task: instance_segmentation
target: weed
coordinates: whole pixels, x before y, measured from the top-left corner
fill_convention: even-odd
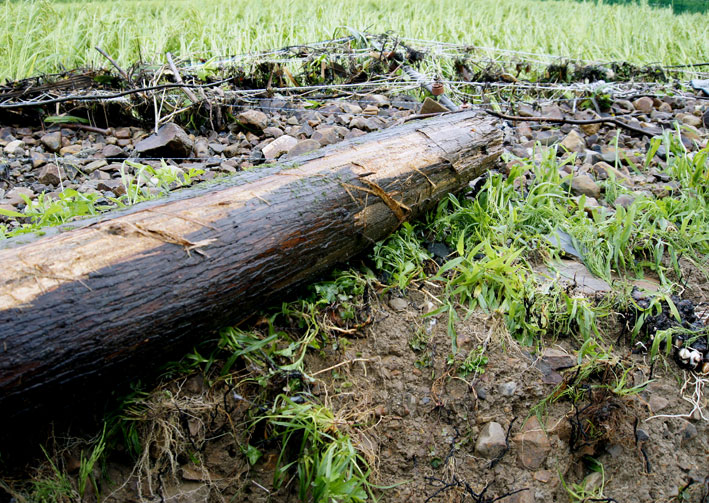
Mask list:
[[[585,503],[595,501],[614,501],[604,496],[605,483],[606,483],[604,466],[593,458],[588,457],[588,462],[592,468],[592,473],[600,473],[600,481],[596,482],[590,477],[585,478],[582,482],[578,483],[567,484],[563,476],[559,473],[560,480],[569,497],[570,503]]]
[[[459,376],[464,378],[471,374],[478,375],[485,373],[485,367],[488,362],[488,357],[484,355],[484,348],[480,345],[478,348],[470,350],[464,360],[458,365],[457,370]],[[453,364],[455,360],[449,358],[448,364]]]
[[[280,442],[280,454],[278,460],[278,466],[274,475],[274,487],[279,488],[288,477],[288,472],[295,471],[298,478],[298,493],[301,501],[327,502],[332,501],[357,502],[366,500],[371,491],[371,486],[368,480],[369,473],[366,462],[354,447],[349,437],[338,430],[338,422],[327,408],[308,402],[296,401],[284,395],[279,395],[268,412],[253,419],[253,427],[264,421],[274,437]]]

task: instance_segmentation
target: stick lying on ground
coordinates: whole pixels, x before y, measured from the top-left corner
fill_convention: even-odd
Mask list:
[[[450,192],[464,188],[469,181],[491,167],[501,153],[501,133],[494,120],[481,112],[466,112],[398,126],[308,154],[290,162],[242,173],[221,184],[175,193],[163,201],[144,203],[117,215],[109,215],[42,238],[13,238],[0,247],[3,272],[0,282],[0,410],[8,432],[20,424],[20,418],[40,409],[71,405],[118,381],[132,380],[154,371],[162,363],[191,347],[213,330],[242,319],[339,262],[348,259],[395,230],[405,220],[418,217]]]

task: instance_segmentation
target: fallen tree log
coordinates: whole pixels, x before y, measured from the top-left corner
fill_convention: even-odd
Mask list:
[[[345,261],[395,230],[401,222],[421,215],[449,192],[459,190],[493,164],[501,153],[501,131],[487,114],[464,112],[398,126],[323,149],[291,161],[242,173],[221,184],[181,191],[163,200],[143,203],[121,213],[107,215],[40,238],[12,238],[0,248],[0,407],[3,423],[15,424],[29,412],[72,403],[114,383],[144,376],[177,351],[184,351],[216,329],[243,318],[338,262]]]

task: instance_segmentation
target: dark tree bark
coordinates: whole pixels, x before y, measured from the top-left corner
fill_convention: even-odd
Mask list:
[[[245,172],[219,185],[183,191],[160,201],[141,204],[121,213],[104,216],[40,238],[14,238],[0,248],[0,409],[3,422],[12,427],[28,414],[90,396],[93,390],[110,389],[112,384],[149,374],[175,352],[188,349],[219,327],[236,322],[337,263],[347,260],[395,230],[403,220],[415,218],[433,207],[444,195],[462,188],[494,163],[501,153],[501,131],[486,114],[464,112],[398,126],[348,142],[344,142],[289,162]]]

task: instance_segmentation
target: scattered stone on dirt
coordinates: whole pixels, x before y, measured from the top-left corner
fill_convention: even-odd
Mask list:
[[[48,133],[41,136],[40,140],[42,144],[48,152],[54,153],[59,151],[62,146],[62,136],[60,131],[55,131]]]
[[[507,447],[506,434],[501,425],[497,422],[491,421],[483,426],[475,445],[475,453],[480,456],[489,459],[494,459],[501,455]]]
[[[61,180],[66,178],[66,174],[64,173],[64,169],[54,164],[49,163],[43,166],[38,176],[38,182],[45,185],[52,186],[56,186],[60,184]]]
[[[258,131],[262,131],[268,127],[269,120],[267,115],[261,111],[252,109],[251,110],[247,110],[240,113],[236,116],[236,121],[240,124],[244,126],[249,130],[254,129]]]
[[[597,199],[599,199],[601,195],[601,187],[588,175],[580,174],[573,177],[571,183],[571,189],[574,194],[583,195]]]
[[[165,163],[176,167],[197,162],[204,173],[193,178],[197,182],[225,175],[263,163],[287,159],[393,125],[422,108],[415,97],[403,94],[392,96],[378,95],[355,102],[341,99],[325,102],[317,109],[307,109],[303,103],[277,99],[264,101],[262,110],[256,107],[240,111],[227,132],[185,131],[176,124],[165,124],[156,135],[143,128],[115,126],[103,134],[53,126],[48,131],[40,129],[4,127],[0,139],[0,171],[7,170],[0,178],[0,189],[8,192],[15,187],[28,187],[38,193],[55,189],[61,172],[63,188],[77,189],[90,179],[121,179],[121,172],[130,175],[135,169],[122,163],[127,159],[150,164],[145,158],[165,158]],[[647,171],[631,174],[631,165],[643,166],[649,140],[605,124],[584,125],[579,128],[567,125],[518,122],[514,128],[502,121],[501,126],[505,131],[505,147],[511,158],[530,158],[537,162],[550,150],[561,156],[575,155],[564,168],[564,175],[572,174],[572,193],[587,196],[586,211],[599,206],[612,213],[614,207],[628,207],[632,199],[643,193],[662,198],[682,188],[673,181],[664,179],[660,170],[666,158],[665,146],[660,146]],[[669,101],[640,98],[631,103],[618,98],[612,105],[624,110],[641,112],[652,116],[648,120],[668,129],[676,122],[683,124],[687,149],[694,151],[706,145],[709,133],[701,117],[707,114],[707,105],[678,95]],[[572,103],[563,100],[536,110],[526,104],[520,105],[518,112],[521,116],[573,117],[583,119],[598,117],[596,112],[588,110],[574,112]],[[611,176],[629,190],[610,204],[603,200],[604,184]],[[5,193],[0,203],[13,206]],[[429,99],[429,106],[440,107],[437,102]],[[43,169],[48,162],[58,167]],[[17,224],[10,218],[10,227]]]
[[[160,157],[176,157],[185,158],[190,156],[193,146],[193,142],[181,127],[173,123],[169,123],[160,127],[156,133],[138,142],[135,146],[136,153],[141,156]],[[118,157],[115,153],[109,157]]]
[[[298,144],[298,140],[288,135],[283,135],[278,137],[270,143],[262,148],[262,152],[266,160],[271,160],[276,159],[283,154],[286,154]]]

